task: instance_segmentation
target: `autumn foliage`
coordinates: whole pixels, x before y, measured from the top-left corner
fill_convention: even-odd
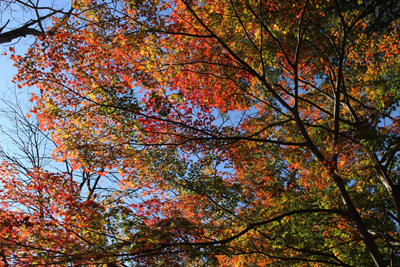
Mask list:
[[[397,111],[400,98],[399,82],[400,60],[399,28],[400,8],[397,1],[282,0],[260,1],[243,0],[165,1],[153,0],[111,1],[73,0],[74,15],[65,21],[54,19],[54,23],[62,26],[57,32],[42,39],[23,56],[13,56],[20,71],[14,80],[21,85],[37,86],[40,91],[32,95],[34,110],[43,130],[48,130],[57,146],[53,156],[60,161],[67,160],[88,173],[101,170],[98,174],[106,178],[114,171],[120,180],[87,201],[73,177],[33,169],[28,183],[21,183],[11,165],[3,164],[1,178],[3,183],[0,245],[3,261],[21,264],[133,266],[386,266],[400,262],[399,245],[400,200],[399,145],[400,118]],[[13,203],[24,206],[17,210]]]

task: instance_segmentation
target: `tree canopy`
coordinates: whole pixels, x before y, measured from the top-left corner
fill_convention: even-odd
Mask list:
[[[400,5],[394,0],[296,0],[292,1],[270,0],[166,0],[74,0],[70,17],[52,18],[56,30],[45,36],[23,56],[12,55],[20,71],[15,80],[20,87],[35,85],[41,91],[31,95],[35,105],[32,112],[57,145],[53,155],[56,160],[72,162],[73,168],[103,176],[116,172],[119,180],[97,194],[90,190],[88,198],[71,173],[54,173],[34,167],[28,174],[29,182],[22,182],[15,165],[4,161],[1,170],[2,191],[0,255],[4,264],[34,265],[149,266],[392,266],[400,263],[400,185],[399,154],[400,145],[399,88],[400,54],[399,33]]]

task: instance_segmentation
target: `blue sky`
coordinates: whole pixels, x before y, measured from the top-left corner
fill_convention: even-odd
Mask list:
[[[11,124],[9,120],[13,118],[13,114],[7,111],[14,106],[20,109],[22,114],[27,114],[31,108],[28,101],[30,97],[31,92],[37,90],[35,87],[18,89],[12,81],[15,74],[17,74],[18,70],[9,56],[9,51],[10,47],[14,48],[17,54],[24,55],[28,49],[36,40],[32,35],[25,38],[16,39],[11,42],[0,45],[0,126],[2,131],[0,131],[0,147],[12,154],[18,152],[17,148],[13,147],[13,143],[10,139],[10,136],[4,135],[4,131],[9,133],[16,130],[15,125]],[[10,1],[0,1],[0,28],[6,26],[2,31],[3,33],[11,30],[20,27],[31,20],[37,18],[35,12],[31,9],[22,8],[22,6],[12,1],[13,4],[9,5]],[[70,0],[39,0],[34,2],[41,7],[50,7],[58,9],[64,8],[64,10],[68,10],[70,5]],[[50,10],[39,10],[39,17],[48,14]],[[51,24],[51,20],[47,19],[43,24],[44,29]],[[35,122],[35,118],[33,117],[28,121]],[[3,55],[3,52],[8,52],[8,55]]]

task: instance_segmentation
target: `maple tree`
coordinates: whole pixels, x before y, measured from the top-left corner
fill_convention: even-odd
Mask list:
[[[109,190],[99,183],[100,178],[113,182],[112,173],[105,178],[94,172],[84,172],[72,169],[70,162],[66,161],[58,163],[51,159],[51,152],[54,145],[47,133],[40,130],[39,125],[33,114],[29,114],[29,105],[24,105],[19,92],[13,91],[4,94],[1,100],[0,116],[2,120],[0,127],[0,167],[1,171],[0,180],[0,223],[2,228],[0,234],[0,266],[22,266],[36,264],[42,264],[64,265],[64,261],[73,259],[74,263],[88,263],[88,259],[83,259],[85,245],[103,244],[107,235],[100,223],[105,214],[101,201],[107,202],[106,195]],[[109,260],[105,257],[98,261],[101,251],[97,247],[96,256],[96,262],[115,262],[115,259]],[[115,209],[108,205],[109,211],[115,213]]]
[[[51,249],[60,252],[57,259],[50,253],[39,254],[34,250],[23,257],[26,262],[38,260],[54,264],[136,264],[140,266],[177,266],[181,265],[256,266],[278,265],[303,266],[387,266],[399,262],[400,189],[398,164],[400,117],[396,114],[400,99],[398,74],[399,70],[399,4],[395,1],[341,1],[337,0],[261,1],[222,0],[198,1],[110,1],[74,0],[74,15],[54,33],[29,50],[25,57],[13,56],[20,70],[15,80],[23,85],[36,85],[41,92],[31,95],[42,129],[49,131],[57,147],[54,153],[59,160],[70,160],[74,167],[90,172],[100,169],[99,175],[118,170],[121,180],[101,203],[87,203],[79,212],[71,207],[83,206],[70,178],[37,170],[30,175],[49,177],[35,180],[42,191],[42,181],[62,179],[72,189],[57,201],[61,211],[54,210],[70,230],[80,234]],[[33,230],[28,233],[21,230],[18,234],[29,237],[45,249],[43,234]],[[4,177],[14,183],[12,167],[4,163]],[[86,252],[73,257],[63,252],[72,250]],[[51,225],[57,235],[71,235]],[[8,190],[1,199],[15,199]],[[83,242],[87,235],[97,241]],[[49,200],[56,196],[46,191]],[[17,233],[8,239],[19,240]],[[67,206],[71,197],[76,204]],[[60,25],[59,19],[54,18],[54,25]]]

